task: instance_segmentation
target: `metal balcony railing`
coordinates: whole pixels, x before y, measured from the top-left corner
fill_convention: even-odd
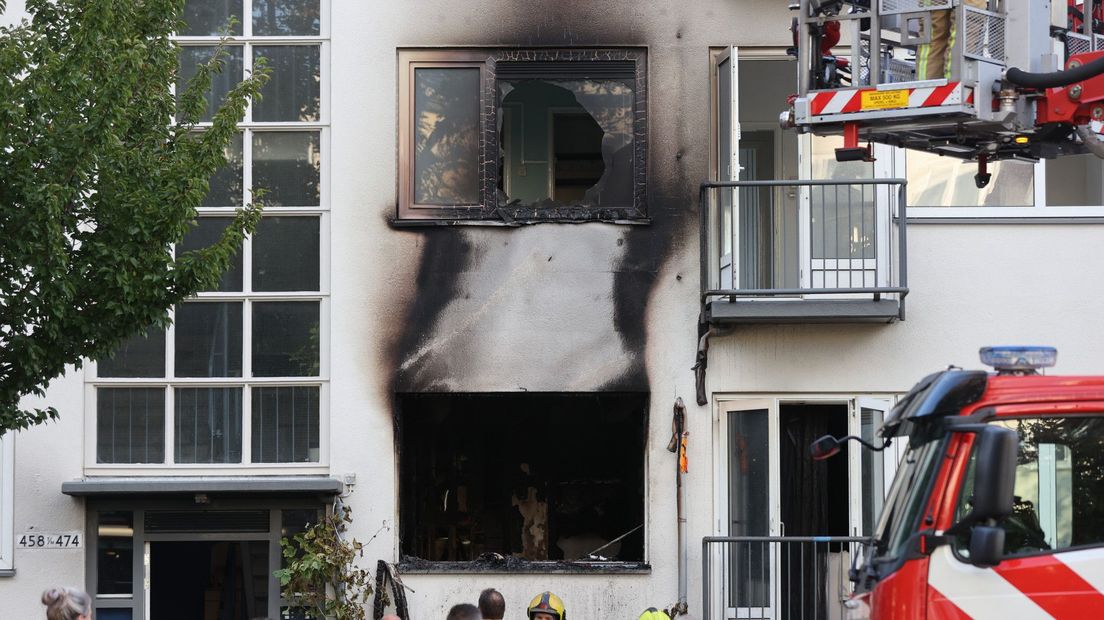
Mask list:
[[[703,538],[703,593],[702,616],[704,620],[727,620],[733,618],[756,620],[842,620],[845,616],[845,602],[853,592],[853,586],[849,579],[849,570],[853,561],[861,555],[869,542],[869,538],[820,536],[802,537],[774,537],[758,536],[728,537],[714,536]]]
[[[739,322],[856,321],[875,320],[888,322],[904,318],[904,299],[907,294],[906,182],[902,179],[850,179],[842,180],[806,180],[705,182],[701,186],[701,267],[702,301],[711,320]]]

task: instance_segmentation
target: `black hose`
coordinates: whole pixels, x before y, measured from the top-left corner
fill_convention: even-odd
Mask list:
[[[1040,89],[1066,86],[1104,74],[1104,56],[1075,68],[1055,72],[1043,73],[1032,73],[1016,68],[1009,68],[1004,76],[1008,81],[1019,86]]]

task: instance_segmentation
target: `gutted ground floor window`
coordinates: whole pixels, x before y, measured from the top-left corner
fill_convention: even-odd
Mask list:
[[[400,507],[402,552],[407,562],[522,561],[644,561],[645,446],[648,398],[643,394],[607,393],[467,394],[406,394],[398,396],[398,419],[400,431]]]

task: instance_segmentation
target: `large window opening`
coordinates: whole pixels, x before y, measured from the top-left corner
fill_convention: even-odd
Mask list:
[[[500,173],[499,188],[506,202],[520,206],[544,208],[579,205],[591,207],[632,205],[633,184],[633,65],[625,62],[626,77],[619,79],[583,79],[566,77],[559,79],[498,79],[497,86],[502,124],[500,135]],[[567,70],[583,72],[585,65]]]
[[[547,561],[644,561],[644,460],[647,420],[647,396],[642,394],[604,393],[542,393],[536,394],[413,394],[398,396],[400,435],[400,514],[402,529],[402,551],[405,563],[434,562],[506,561],[510,566]]]

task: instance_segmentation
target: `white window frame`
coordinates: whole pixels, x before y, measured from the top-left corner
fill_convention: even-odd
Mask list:
[[[14,504],[15,466],[15,431],[9,431],[0,438],[0,577],[13,576],[15,571],[14,558],[14,518],[15,508]]]
[[[908,205],[908,219],[922,222],[926,220],[971,220],[975,219],[1009,221],[1021,220],[1029,223],[1033,220],[1104,218],[1104,205],[1062,206],[1048,206],[1046,202],[1046,170],[1049,160],[1041,160],[1034,165],[1033,192],[1033,200],[1031,205],[1019,206],[971,206],[967,207],[953,206],[918,206]],[[907,179],[907,149],[895,148],[898,153],[895,176]],[[1054,44],[1054,53],[1063,59],[1065,51],[1057,41]]]
[[[242,247],[242,290],[235,292],[201,292],[191,300],[242,302],[242,378],[183,378],[174,376],[175,344],[175,325],[165,329],[165,376],[157,378],[99,378],[95,361],[85,364],[85,419],[84,470],[87,475],[122,476],[155,475],[239,475],[244,468],[252,475],[323,474],[329,472],[330,428],[330,275],[331,253],[330,212],[330,32],[331,0],[320,0],[320,32],[312,36],[252,36],[251,1],[243,2],[242,35],[227,37],[226,44],[242,47],[243,75],[251,73],[254,45],[319,46],[319,120],[304,122],[252,122],[252,106],[247,106],[244,121],[237,123],[242,135],[243,205],[252,201],[252,137],[255,132],[316,132],[319,136],[319,204],[315,206],[271,206],[264,209],[264,217],[300,216],[317,218],[319,222],[319,287],[317,291],[293,292],[252,292],[252,275],[251,236],[247,236]],[[96,462],[96,390],[100,387],[134,387],[163,388],[165,392],[164,462],[155,464],[104,464]],[[174,464],[174,387],[241,387],[242,458],[240,463]],[[252,463],[252,387],[319,387],[319,460],[315,463]],[[252,304],[266,301],[317,301],[319,305],[319,374],[311,377],[252,377]],[[223,38],[218,36],[178,36],[173,39],[182,46],[194,45],[217,46]],[[233,217],[236,209],[223,207],[200,207],[198,217]],[[211,122],[200,122],[197,127],[209,127]]]

